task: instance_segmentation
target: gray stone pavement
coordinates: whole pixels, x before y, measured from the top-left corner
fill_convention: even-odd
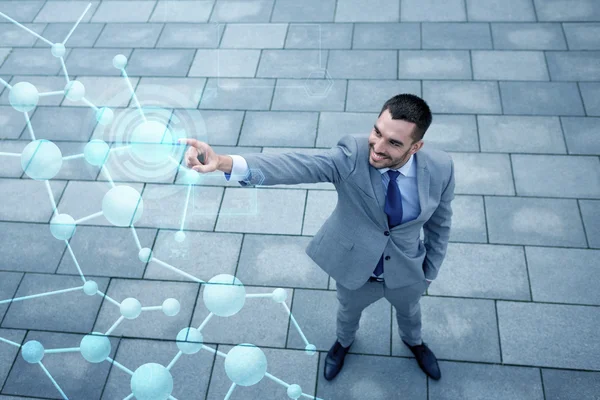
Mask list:
[[[171,167],[149,172],[135,164],[127,152],[113,152],[107,165],[115,182],[130,185],[142,194],[144,210],[136,229],[142,246],[152,248],[157,258],[205,281],[220,273],[237,275],[251,293],[268,293],[281,286],[289,296],[286,301],[317,354],[305,355],[303,341],[281,305],[266,299],[248,299],[241,312],[231,317],[213,317],[203,330],[205,343],[225,353],[242,342],[260,345],[268,359],[268,371],[285,382],[299,384],[305,393],[326,399],[519,400],[600,400],[600,295],[596,285],[600,277],[600,4],[595,0],[280,0],[136,1],[91,1],[91,7],[67,44],[65,61],[70,74],[85,85],[87,98],[96,105],[115,109],[114,128],[98,125],[91,107],[59,96],[42,97],[30,117],[37,138],[53,141],[65,155],[80,154],[90,139],[102,139],[117,149],[140,119],[126,83],[111,63],[116,53],[130,57],[127,71],[143,108],[168,122],[173,132],[202,139],[224,154],[303,152],[311,154],[334,145],[345,134],[368,133],[384,100],[403,91],[423,96],[434,112],[434,122],[425,137],[426,146],[449,151],[456,165],[456,193],[451,241],[441,272],[422,299],[423,337],[439,358],[443,377],[439,382],[428,380],[399,338],[393,308],[382,300],[365,310],[357,340],[338,379],[328,383],[322,376],[324,358],[335,337],[335,284],[303,253],[308,242],[334,208],[337,200],[332,183],[248,188],[226,181],[222,173],[207,174],[190,193],[183,243],[175,240],[187,194],[186,177]],[[208,314],[201,285],[154,262],[139,262],[133,234],[99,217],[80,223],[70,245],[84,274],[118,302],[134,296],[145,306],[158,305],[171,296],[181,302],[181,311],[173,318],[156,311],[122,323],[111,334],[111,357],[132,371],[149,362],[167,365],[178,351],[173,340],[182,327],[199,325]],[[45,185],[24,175],[19,157],[0,157],[0,300],[80,286],[77,268],[66,246],[49,233],[52,210]],[[20,344],[37,339],[48,349],[77,347],[85,333],[106,332],[121,314],[108,300],[79,291],[0,305],[0,338]],[[60,63],[41,40],[0,18],[0,77],[13,85],[28,80],[42,92],[61,90],[65,82]],[[70,399],[125,399],[131,392],[129,375],[110,363],[88,363],[78,353],[46,354],[44,364]],[[104,174],[80,158],[66,161],[50,186],[61,212],[79,219],[101,211],[103,196],[110,187]],[[176,399],[224,399],[230,387],[222,357],[204,351],[182,357],[171,369]],[[53,42],[62,41],[89,2],[85,1],[0,0],[0,10]],[[0,400],[62,398],[40,367],[23,361],[17,347],[0,341]],[[31,139],[23,116],[10,106],[8,91],[2,85],[0,95],[0,152],[20,153]],[[266,378],[252,387],[237,386],[230,399],[286,399],[286,388]]]

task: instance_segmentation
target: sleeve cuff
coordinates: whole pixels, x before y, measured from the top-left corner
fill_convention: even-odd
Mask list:
[[[224,173],[227,181],[229,181],[232,176],[234,180],[241,181],[245,180],[246,176],[248,172],[248,166],[246,160],[242,156],[236,155],[229,155],[232,159],[232,169],[231,173]]]

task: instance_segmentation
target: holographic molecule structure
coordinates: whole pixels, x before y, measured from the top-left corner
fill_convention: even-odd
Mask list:
[[[180,228],[175,235],[175,240],[182,243],[185,239],[184,227],[192,187],[200,181],[200,174],[180,164],[176,155],[183,148],[165,123],[148,119],[140,104],[126,71],[128,59],[123,55],[115,55],[112,65],[119,70],[129,89],[134,103],[143,121],[135,128],[127,145],[112,148],[103,140],[94,139],[87,143],[82,154],[63,156],[59,148],[50,141],[36,138],[28,113],[35,109],[40,99],[47,96],[63,96],[74,102],[82,102],[93,109],[98,125],[111,125],[115,116],[114,111],[107,107],[98,107],[85,97],[85,86],[79,81],[70,79],[64,59],[67,42],[90,8],[90,3],[61,43],[53,43],[1,12],[1,16],[49,45],[52,55],[60,61],[66,82],[62,90],[41,93],[30,82],[20,82],[12,85],[0,78],[0,83],[9,90],[9,102],[15,110],[24,114],[31,141],[21,153],[0,152],[0,156],[20,158],[22,169],[27,176],[45,184],[53,211],[49,226],[52,235],[59,241],[63,241],[82,281],[79,286],[39,294],[0,300],[0,305],[48,296],[56,296],[81,291],[88,296],[100,296],[119,309],[120,316],[106,332],[93,332],[84,336],[77,348],[46,349],[42,343],[32,340],[22,344],[0,337],[0,342],[19,348],[21,357],[28,363],[38,365],[64,399],[69,399],[42,361],[47,355],[72,352],[79,353],[89,363],[108,362],[130,376],[131,394],[123,399],[156,400],[173,400],[173,377],[170,371],[180,358],[204,350],[224,358],[224,369],[232,383],[224,398],[228,400],[237,386],[253,386],[266,377],[286,388],[288,397],[292,399],[304,398],[319,399],[304,392],[299,385],[287,383],[268,372],[268,361],[263,351],[253,344],[243,343],[224,353],[204,344],[203,329],[213,316],[230,317],[239,312],[249,299],[269,299],[283,307],[305,344],[305,353],[313,356],[317,348],[308,341],[286,303],[287,292],[280,287],[271,293],[248,293],[240,280],[232,275],[219,274],[206,282],[153,256],[152,249],[141,244],[134,225],[143,214],[143,201],[139,191],[130,186],[115,184],[106,164],[112,153],[128,151],[150,163],[169,163],[182,174],[187,193]],[[95,281],[86,278],[70,244],[78,225],[103,215],[113,226],[130,228],[136,245],[140,262],[157,264],[203,286],[203,300],[210,313],[199,326],[181,328],[175,339],[174,356],[170,364],[146,363],[133,371],[110,357],[112,344],[108,338],[121,323],[138,318],[142,313],[160,311],[169,316],[176,316],[181,310],[180,301],[169,297],[160,305],[143,305],[135,298],[131,297],[119,302],[102,292]],[[91,166],[100,168],[111,187],[103,197],[101,211],[76,220],[70,215],[59,211],[49,183],[60,170],[64,162],[83,157]]]

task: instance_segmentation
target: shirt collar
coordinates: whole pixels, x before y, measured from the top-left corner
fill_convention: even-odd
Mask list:
[[[407,162],[400,168],[394,170],[399,172],[404,176],[408,176],[413,166],[413,160],[414,154],[409,157],[409,158]],[[387,172],[391,168],[381,168],[377,170],[382,174]]]

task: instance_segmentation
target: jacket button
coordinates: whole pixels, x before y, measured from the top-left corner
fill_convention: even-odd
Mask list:
[[[385,231],[384,234],[385,236],[389,236],[390,234],[390,232],[389,231]]]
[[[386,260],[390,260],[391,257],[390,256],[386,256],[385,259]]]

